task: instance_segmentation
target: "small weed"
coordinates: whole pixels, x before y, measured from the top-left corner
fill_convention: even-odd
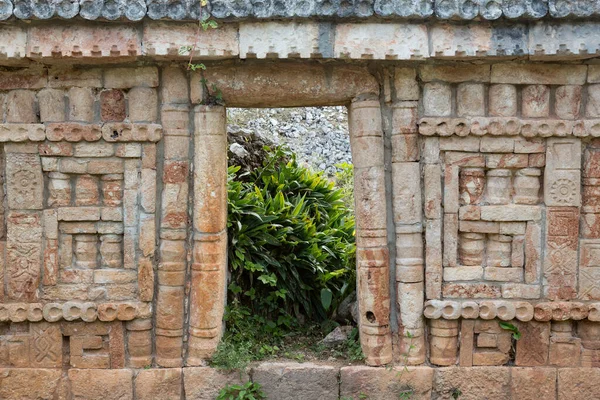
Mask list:
[[[517,340],[521,339],[522,335],[522,334],[518,328],[514,324],[507,322],[503,322],[502,320],[499,324],[502,329],[512,332],[512,335],[513,339]]]
[[[210,363],[213,367],[227,371],[236,370],[242,370],[246,369],[247,365],[256,358],[253,352],[253,344],[249,342],[235,342],[228,340],[223,340],[218,346],[216,352],[212,357]]]
[[[360,344],[358,328],[353,328],[348,336],[345,344],[347,357],[351,361],[360,361],[364,360],[364,355]]]
[[[261,385],[257,383],[251,382],[247,382],[246,384],[240,385],[227,385],[225,388],[221,389],[216,400],[256,400],[267,399],[261,389]]]
[[[455,400],[459,399],[459,397],[463,394],[461,390],[457,388],[454,388],[451,393],[451,397]]]
[[[399,393],[398,399],[401,400],[408,400],[412,398],[414,393],[414,390],[410,389],[406,389],[408,390],[403,390],[403,391]]]

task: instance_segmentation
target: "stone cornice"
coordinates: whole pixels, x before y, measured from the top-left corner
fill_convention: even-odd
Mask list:
[[[343,19],[354,18],[418,19],[465,20],[515,20],[549,18],[586,18],[600,15],[600,3],[583,0],[480,0],[476,1],[466,0],[244,0],[209,0],[207,7],[213,17],[221,19],[270,19],[315,18]],[[14,17],[27,20],[31,19],[70,18],[80,17],[86,20],[123,20],[138,21],[146,17],[152,19],[191,20],[198,19],[200,10],[199,0],[53,0],[0,0],[0,21]]]
[[[421,61],[430,59],[457,60],[519,58],[524,60],[545,61],[583,60],[600,56],[600,43],[596,39],[600,34],[600,21],[532,21],[510,24],[481,21],[468,24],[459,24],[448,22],[423,23],[407,22],[326,22],[308,21],[222,22],[217,29],[201,30],[199,36],[197,24],[192,22],[146,21],[136,23],[104,23],[74,22],[67,24],[63,21],[54,20],[46,23],[25,23],[16,21],[0,24],[0,65],[19,65],[31,61],[47,63],[83,63],[130,62],[142,57],[150,57],[155,59],[187,61],[190,54],[180,50],[195,43],[193,58],[204,60],[237,59],[329,59]]]

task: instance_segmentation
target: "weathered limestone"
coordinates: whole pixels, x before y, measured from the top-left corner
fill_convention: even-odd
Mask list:
[[[379,101],[355,99],[350,106],[349,123],[355,178],[355,196],[357,252],[357,285],[360,316],[359,323],[361,334],[361,343],[366,362],[371,365],[382,365],[392,361],[392,349],[390,323],[389,266],[389,251],[387,247],[386,215],[384,169],[383,139]]]
[[[223,385],[253,379],[273,398],[336,398],[343,396],[395,397],[409,390],[414,398],[450,398],[460,390],[462,398],[593,398],[597,390],[594,368],[600,366],[600,100],[600,69],[592,59],[600,49],[591,38],[598,37],[597,7],[589,2],[540,1],[484,2],[455,1],[257,2],[209,1],[203,12],[219,18],[218,29],[196,30],[201,8],[196,1],[58,1],[0,0],[0,108],[0,277],[0,398],[214,398]],[[226,289],[226,136],[224,107],[317,106],[348,105],[355,176],[357,263],[360,338],[367,365],[403,364],[436,366],[393,370],[290,363],[258,365],[247,375],[223,374],[204,366],[220,340]],[[206,62],[206,86],[183,66],[197,60]],[[219,89],[225,106],[204,105]],[[523,337],[516,342],[502,322],[517,326]],[[99,20],[94,24],[67,23],[55,18]]]
[[[226,297],[227,197],[227,163],[225,155],[227,151],[226,122],[225,108],[217,106],[196,106],[194,113],[195,128],[194,137],[195,152],[194,159],[194,208],[193,217],[194,237],[193,260],[191,278],[189,342],[187,365],[199,365],[215,351],[223,329],[222,319]]]
[[[189,116],[190,109],[187,82],[184,76],[178,75],[176,69],[168,68],[165,73],[173,74],[173,85],[184,85],[185,89],[180,95],[178,104],[164,103],[161,108],[161,117],[165,133],[164,154],[165,155],[162,178],[163,188],[161,202],[160,243],[159,252],[160,262],[158,266],[157,281],[158,279],[156,322],[156,362],[162,366],[182,366],[182,361],[184,318],[184,288],[187,265],[187,245],[188,205],[190,168],[189,153],[190,139]],[[151,149],[152,155],[156,158],[156,149]],[[182,144],[175,148],[173,144]]]

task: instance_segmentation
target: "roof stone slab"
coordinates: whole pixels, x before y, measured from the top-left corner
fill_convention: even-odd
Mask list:
[[[209,0],[206,9],[216,19],[288,19],[292,18],[357,19],[369,18],[402,19],[414,19],[435,18],[443,20],[526,20],[547,18],[586,18],[600,16],[600,2],[587,0]],[[198,19],[200,12],[199,0],[0,0],[0,20],[7,20],[14,16],[20,20],[61,18],[70,19],[78,16],[86,20],[121,20],[138,21],[146,17],[151,19],[188,20]]]

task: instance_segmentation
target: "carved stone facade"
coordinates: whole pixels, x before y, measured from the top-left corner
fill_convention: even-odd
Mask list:
[[[510,2],[420,1],[244,2],[210,1],[211,15],[224,18],[324,17],[318,21],[226,21],[196,37],[197,24],[145,20],[137,24],[124,20],[196,18],[198,11],[191,2],[129,1],[30,2],[23,0],[0,0],[0,50],[0,399],[41,398],[215,398],[215,388],[241,379],[203,367],[218,345],[222,332],[227,280],[226,193],[226,107],[348,106],[355,179],[357,263],[360,341],[369,367],[408,363],[407,384],[421,398],[450,398],[457,388],[468,398],[519,398],[588,399],[597,397],[600,360],[600,67],[592,60],[598,50],[590,40],[598,30],[596,7],[579,2],[523,0]],[[376,398],[394,398],[403,387],[385,368],[276,364],[257,367],[250,378],[264,383],[272,398],[338,398],[368,391]],[[208,64],[203,76],[221,90],[226,106],[205,106],[200,74],[185,70],[189,52],[178,49],[197,40],[191,56]],[[121,19],[113,23],[66,23],[55,20],[26,24],[16,19],[48,18]],[[291,377],[284,395],[272,377]],[[294,380],[297,373],[316,384],[317,392]],[[461,23],[439,20],[474,19],[502,21]],[[399,20],[356,20],[373,15]],[[521,333],[516,341],[511,326]]]

